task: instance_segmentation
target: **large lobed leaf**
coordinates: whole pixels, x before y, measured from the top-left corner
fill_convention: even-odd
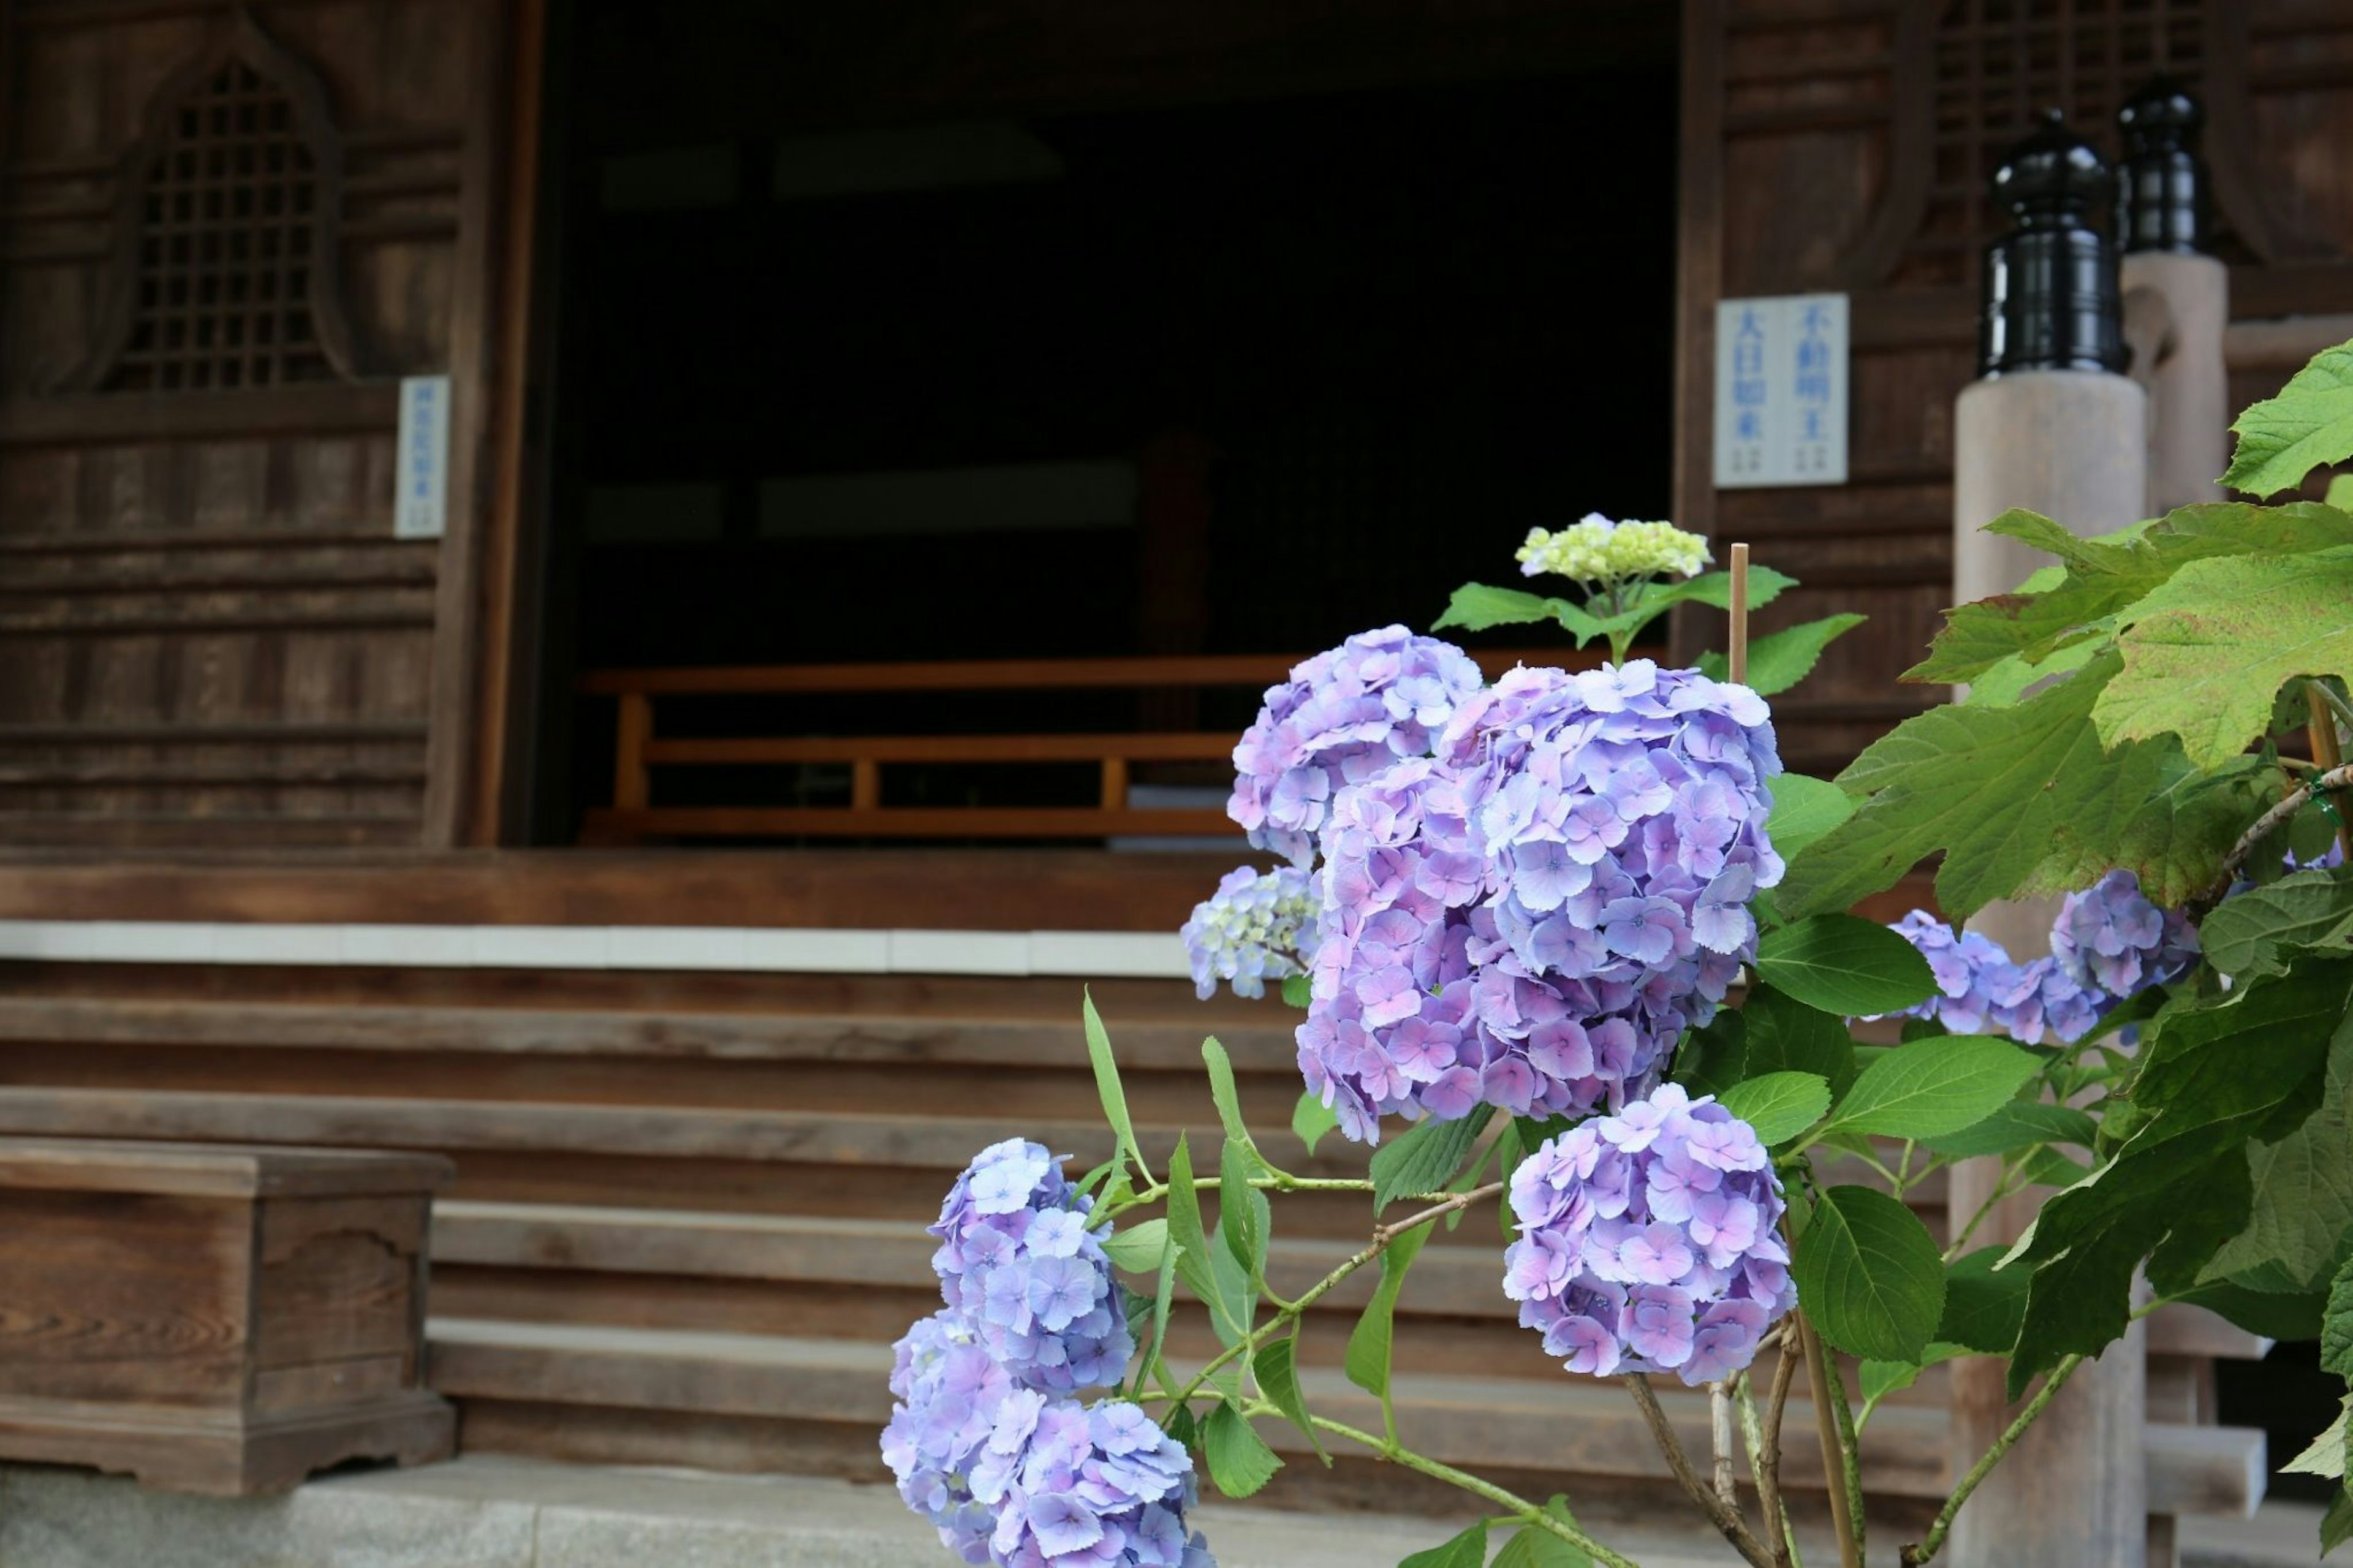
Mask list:
[[[2133,868],[2149,897],[2165,905],[2182,902],[2218,876],[2224,849],[2265,803],[2257,781],[2261,764],[2242,758],[2211,774],[2192,768],[2172,737],[2102,748],[2091,709],[2120,663],[2105,655],[2076,675],[2012,707],[1943,706],[1908,720],[1863,752],[1837,782],[1862,799],[1855,814],[1796,856],[1775,900],[1787,915],[1838,910],[1886,888],[1932,854],[1946,854],[1936,884],[1939,903],[1957,920],[1998,899],[2087,886],[2112,867]]]
[[[1905,673],[1905,679],[1922,681],[1977,681],[1994,675],[2000,666],[2020,665],[1995,678],[2003,685],[2021,685],[2062,668],[2049,662],[2059,649],[2089,637],[2103,641],[2121,615],[2190,563],[2210,558],[2256,554],[2294,555],[2353,542],[2353,517],[2330,507],[2301,503],[2268,508],[2235,501],[2182,508],[2150,524],[2094,539],[2079,539],[2048,518],[2022,510],[2004,513],[1986,529],[2057,555],[2063,564],[2038,571],[2015,591],[1953,608],[1925,661]]]
[[[2286,974],[2216,995],[2175,998],[2147,1027],[2132,1093],[2136,1127],[2105,1167],[2049,1201],[2005,1267],[2033,1266],[2027,1310],[2010,1377],[2013,1395],[2067,1352],[2094,1353],[2126,1328],[2134,1278],[2145,1258],[2160,1288],[2181,1284],[2248,1222],[2251,1195],[2247,1147],[2250,1138],[2280,1141],[2293,1133],[2320,1100],[2332,1045],[2353,1003],[2353,960],[2301,960]]]
[[[2353,453],[2353,342],[2324,351],[2290,379],[2278,396],[2251,405],[2232,426],[2239,438],[2232,462],[2220,482],[2229,488],[2264,497],[2297,487],[2313,468],[2343,461]]]
[[[2125,665],[2098,697],[2092,714],[2105,743],[2178,734],[2190,761],[2207,769],[2220,768],[2268,730],[2275,694],[2293,677],[2353,672],[2353,546],[2298,555],[2225,557],[2190,563],[2133,606],[2119,642]]]

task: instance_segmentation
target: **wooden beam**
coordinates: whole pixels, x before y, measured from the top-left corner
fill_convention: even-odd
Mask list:
[[[649,740],[642,742],[643,762],[655,765],[784,764],[789,763],[1093,762],[1110,759],[1132,761],[1227,761],[1236,740],[1230,731],[1187,733],[1101,733],[701,738]],[[630,703],[645,701],[641,694],[622,698],[625,736]]]
[[[1240,829],[1221,811],[1208,808],[992,807],[655,807],[644,809],[593,808],[585,814],[584,835],[600,843],[634,842],[649,837],[804,837],[912,838],[1098,838],[1123,835],[1224,837],[1240,843]]]
[[[423,806],[423,842],[433,848],[470,842],[481,738],[478,726],[482,700],[479,659],[493,622],[503,638],[506,605],[486,606],[484,568],[493,506],[490,455],[492,355],[497,310],[499,183],[503,170],[505,130],[499,114],[508,89],[509,5],[503,1],[464,8],[470,60],[465,140],[461,149],[457,252],[447,350],[452,396],[447,521],[435,614],[429,694],[428,775]]]
[[[1239,858],[1240,847],[1188,854],[1126,855],[1089,848],[849,849],[650,851],[549,850],[444,854],[412,852],[292,865],[272,854],[229,853],[227,837],[132,862],[43,852],[0,850],[0,918],[505,924],[706,925],[718,917],[739,925],[1172,931]],[[29,842],[58,846],[27,827]]]
[[[398,423],[398,390],[393,382],[311,384],[194,395],[112,394],[14,399],[0,403],[0,446],[121,444],[219,437],[243,438],[394,432]]]
[[[1012,659],[817,665],[688,667],[593,670],[582,675],[577,689],[590,694],[707,695],[1013,689],[1064,689],[1195,685],[1248,685],[1281,681],[1299,660],[1299,656],[1271,654],[1050,659]],[[1556,647],[1546,649],[1472,649],[1472,656],[1491,679],[1519,663],[1542,663],[1573,670],[1598,667],[1601,654]]]

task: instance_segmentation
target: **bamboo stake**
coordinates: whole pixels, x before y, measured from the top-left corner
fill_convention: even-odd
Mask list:
[[[1728,570],[1730,584],[1729,620],[1730,626],[1727,651],[1727,670],[1730,682],[1745,685],[1746,679],[1748,631],[1748,576],[1750,546],[1744,542],[1730,545]]]
[[[2306,693],[2309,714],[2307,731],[2315,763],[2324,773],[2342,766],[2344,760],[2338,740],[2336,716],[2315,679],[2307,681]],[[2346,821],[2340,809],[2337,825],[2338,842],[2347,860],[2353,863],[2353,822]]]

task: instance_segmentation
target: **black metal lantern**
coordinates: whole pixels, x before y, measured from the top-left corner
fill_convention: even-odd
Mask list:
[[[1978,373],[1985,377],[2025,370],[2068,369],[2121,371],[2126,365],[2116,255],[2107,238],[2093,226],[2093,216],[2105,203],[2112,189],[2108,166],[2093,145],[2067,129],[2063,114],[2053,109],[2040,130],[2010,149],[1991,179],[1991,193],[2015,219],[2016,226],[1985,251]]]
[[[2208,230],[2209,176],[2194,145],[2204,119],[2201,104],[2182,83],[2169,78],[2157,78],[2125,104],[2116,116],[2124,147],[2116,181],[2114,232],[2120,253],[2152,253],[2195,254],[2204,250]]]

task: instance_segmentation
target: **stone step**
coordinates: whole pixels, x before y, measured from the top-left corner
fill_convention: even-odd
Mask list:
[[[0,1562],[35,1568],[952,1568],[955,1561],[889,1488],[801,1478],[753,1478],[470,1457],[418,1470],[370,1472],[314,1481],[284,1499],[226,1502],[142,1491],[126,1480],[24,1467],[0,1469]],[[1304,1515],[1213,1503],[1194,1515],[1223,1568],[1378,1568],[1444,1540],[1465,1521],[1366,1515]],[[1645,1568],[1725,1568],[1738,1559],[1707,1536],[1653,1526],[1609,1533]]]
[[[952,1568],[954,1561],[887,1487],[793,1477],[750,1477],[470,1456],[438,1467],[344,1474],[314,1481],[282,1498],[228,1501],[148,1491],[125,1479],[41,1467],[0,1467],[0,1563],[40,1568]],[[1448,1537],[1463,1520],[1360,1513],[1298,1513],[1213,1501],[1193,1515],[1224,1568],[1382,1568]],[[2269,1502],[2253,1521],[2189,1521],[2181,1529],[2180,1568],[2302,1568],[2315,1561],[2318,1507]],[[1644,1568],[1732,1568],[1738,1559],[1702,1528],[1673,1516],[1605,1521],[1588,1508],[1588,1528]],[[1800,1524],[1808,1562],[1836,1561],[1829,1541]]]

